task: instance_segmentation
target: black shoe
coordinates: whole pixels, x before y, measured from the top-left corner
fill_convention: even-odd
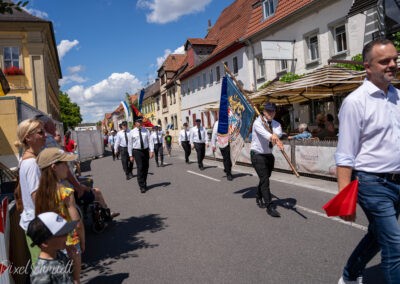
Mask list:
[[[262,197],[256,196],[256,203],[258,207],[264,209],[265,207],[265,205],[262,199]]]
[[[199,167],[202,172],[204,169],[204,168],[205,167],[201,166]]]
[[[190,161],[188,160],[185,162],[188,164],[190,164]]]
[[[162,167],[164,167],[164,163],[162,161],[161,166]]]
[[[141,187],[140,190],[141,193],[145,193],[146,191],[147,190],[143,187]]]
[[[233,180],[233,176],[231,174],[227,174],[227,179],[228,181],[232,181]]]
[[[275,206],[270,204],[270,205],[267,206],[267,214],[271,216],[272,217],[279,217],[281,216],[279,212],[276,210]]]
[[[129,177],[132,178],[134,178],[134,175],[131,173],[129,173]]]
[[[126,175],[126,180],[130,180],[131,178],[131,176],[130,175]]]

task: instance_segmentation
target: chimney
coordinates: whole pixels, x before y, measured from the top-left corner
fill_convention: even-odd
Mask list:
[[[207,34],[209,32],[212,27],[211,22],[210,18],[209,20],[208,18],[208,23]]]

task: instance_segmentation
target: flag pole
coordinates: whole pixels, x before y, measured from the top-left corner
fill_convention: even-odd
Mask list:
[[[224,68],[226,71],[234,81],[247,100],[255,111],[258,116],[261,116],[260,112],[249,98],[247,94],[243,88],[241,86],[235,77],[228,68],[224,62],[223,64]],[[280,149],[281,152],[284,157],[289,165],[291,169],[296,176],[297,177],[299,177],[299,175],[297,171],[291,162],[287,154],[284,149]],[[272,131],[264,120],[265,119],[261,119],[262,122],[264,126],[267,130],[269,132],[272,134]],[[278,141],[281,143],[282,143],[280,140]]]

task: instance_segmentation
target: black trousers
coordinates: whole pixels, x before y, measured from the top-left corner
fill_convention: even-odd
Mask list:
[[[181,143],[181,144],[184,150],[185,154],[185,161],[188,162],[189,162],[189,157],[191,153],[191,151],[190,142],[188,141],[184,141],[182,142]]]
[[[122,166],[124,171],[126,175],[129,175],[131,172],[132,174],[133,164],[130,160],[128,152],[127,147],[119,147],[119,149],[121,160]]]
[[[162,165],[164,160],[163,149],[163,145],[161,143],[157,143],[155,144],[154,145],[155,160],[157,165],[159,164],[159,160],[158,158],[160,153],[160,158]]]
[[[135,159],[137,167],[137,177],[138,183],[140,188],[146,188],[147,186],[147,178],[149,166],[149,149],[142,149],[144,150],[137,149],[133,149],[133,155]]]
[[[229,175],[231,174],[232,164],[230,153],[230,145],[228,144],[229,145],[223,148],[220,148],[220,151],[222,155],[223,159],[223,161],[224,169],[227,175]]]
[[[112,154],[113,160],[115,160],[116,156],[115,154],[114,145],[110,145],[110,147]]]
[[[270,178],[272,171],[274,167],[275,157],[271,154],[258,154],[252,150],[250,153],[251,157],[251,161],[253,166],[254,167],[259,178],[259,183],[257,193],[258,198],[263,198],[266,205],[270,204],[272,199],[271,195],[269,178]]]
[[[197,159],[199,167],[203,167],[203,160],[205,156],[205,143],[194,143],[195,149],[197,153]]]

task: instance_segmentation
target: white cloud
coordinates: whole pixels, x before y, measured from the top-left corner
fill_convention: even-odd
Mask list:
[[[151,23],[155,23],[164,24],[169,22],[176,21],[182,16],[192,14],[199,12],[204,11],[205,7],[212,1],[210,0],[172,0],[168,1],[162,0],[138,0],[137,7],[152,11],[146,15],[147,22]]]
[[[29,8],[22,8],[30,14],[37,17],[44,19],[48,19],[48,14],[46,12],[35,9]]]
[[[57,48],[60,60],[64,57],[66,53],[70,51],[71,49],[79,44],[79,41],[77,40],[70,41],[68,40],[62,40],[57,46]]]
[[[159,69],[162,65],[166,59],[170,54],[183,54],[185,53],[184,48],[184,46],[180,46],[173,51],[175,52],[171,52],[171,50],[169,49],[164,50],[164,55],[159,57],[158,56],[156,60],[157,62],[157,69]]]
[[[79,105],[84,122],[96,122],[103,119],[105,113],[113,111],[119,105],[120,101],[125,99],[125,93],[133,94],[142,88],[143,84],[133,75],[127,72],[124,73],[113,73],[107,78],[91,86],[87,87],[80,85],[76,85],[67,90],[66,92],[69,96],[71,100]]]
[[[71,83],[76,83],[80,84],[85,82],[88,80],[79,74],[78,73],[84,70],[84,66],[80,65],[76,65],[78,66],[73,66],[67,67],[68,74],[67,75],[63,75],[63,78],[59,80],[59,82],[60,86],[64,86]]]
[[[172,53],[175,54],[185,54],[184,46],[183,45],[179,47]]]

